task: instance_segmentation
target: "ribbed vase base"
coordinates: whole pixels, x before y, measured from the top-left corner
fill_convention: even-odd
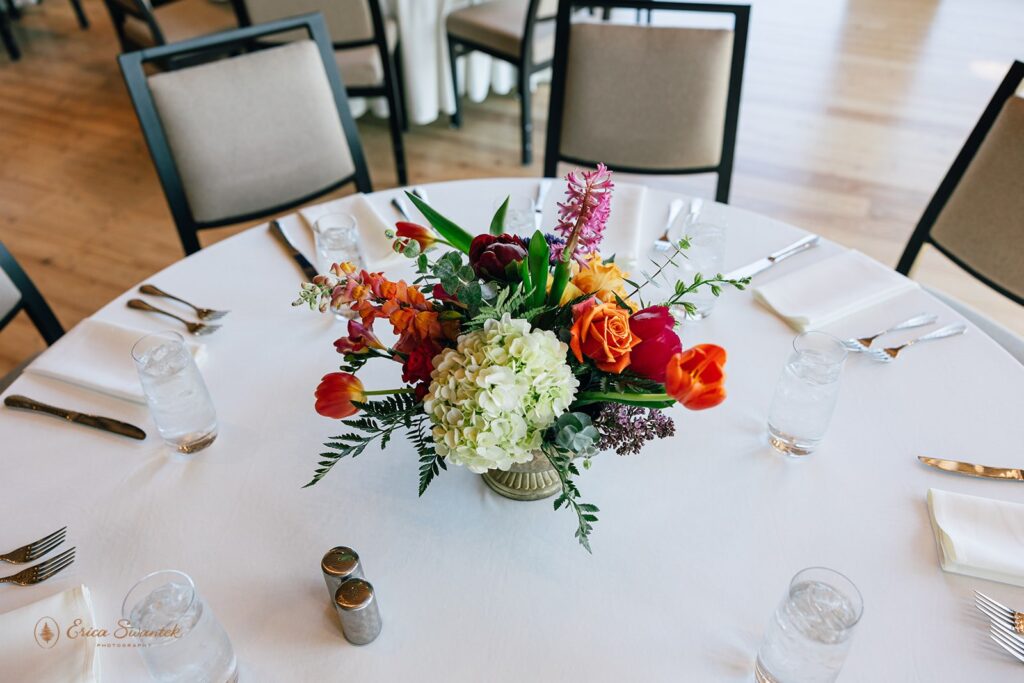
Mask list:
[[[539,452],[531,462],[513,465],[509,471],[492,469],[481,475],[486,484],[495,492],[509,499],[526,501],[543,499],[553,496],[561,490],[561,484],[557,474],[543,454]]]

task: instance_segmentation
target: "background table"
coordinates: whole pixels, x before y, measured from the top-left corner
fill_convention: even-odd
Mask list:
[[[585,500],[602,507],[590,557],[573,540],[574,518],[546,502],[524,503],[499,498],[467,470],[451,467],[418,499],[416,454],[402,438],[338,466],[322,483],[305,490],[323,440],[342,429],[312,411],[314,386],[340,360],[330,343],[344,331],[330,318],[292,307],[301,275],[263,226],[211,246],[147,280],[202,305],[232,309],[223,329],[209,338],[205,375],[221,418],[219,440],[190,462],[169,454],[155,436],[139,443],[22,412],[0,409],[2,545],[12,547],[66,524],[79,557],[72,569],[37,587],[0,590],[2,612],[84,581],[92,589],[98,625],[114,624],[125,593],[137,578],[156,569],[177,568],[190,573],[233,639],[245,681],[355,680],[360,681],[667,680],[748,681],[763,627],[795,571],[819,564],[842,570],[861,588],[866,606],[842,681],[1018,681],[1021,666],[990,644],[969,597],[976,587],[1009,604],[1024,605],[1024,589],[944,573],[939,569],[925,505],[926,489],[934,487],[1024,503],[1024,486],[948,475],[919,465],[917,453],[1022,467],[1024,369],[973,327],[966,336],[912,349],[891,366],[850,358],[832,428],[820,452],[801,460],[784,459],[765,446],[765,414],[794,333],[744,293],[727,291],[710,319],[682,327],[683,343],[716,342],[728,348],[728,400],[716,410],[695,413],[673,408],[678,434],[628,458],[603,453],[578,482]],[[376,643],[359,649],[343,641],[318,569],[320,554],[338,543],[356,547],[379,594],[385,629]],[[734,208],[707,203],[705,216],[728,227],[727,269],[744,264],[800,237],[802,231]],[[433,205],[464,225],[485,229],[495,200],[509,191],[533,195],[536,180],[467,181],[427,186]],[[144,407],[26,375],[9,390],[53,403],[120,417],[156,433]],[[921,311],[937,311],[945,323],[957,315],[920,290],[830,327],[841,337],[877,329]],[[143,681],[141,661],[132,649],[103,649],[104,681]],[[99,318],[148,329],[165,329],[164,320],[124,308],[130,291],[97,313]],[[661,231],[670,195],[650,193],[643,228],[651,240]],[[396,386],[399,366],[377,362],[360,373],[368,389]],[[760,276],[766,280],[839,250],[827,243]],[[390,217],[390,190],[371,196],[381,214]],[[291,232],[311,254],[310,237],[292,224]]]

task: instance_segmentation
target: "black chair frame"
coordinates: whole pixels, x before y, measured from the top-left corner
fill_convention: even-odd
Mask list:
[[[112,21],[122,52],[130,52],[146,49],[152,46],[135,43],[129,38],[124,29],[126,17],[130,16],[145,24],[153,38],[154,45],[161,46],[169,44],[153,11],[158,8],[180,0],[153,0],[149,5],[143,0],[104,0]],[[158,68],[168,70],[179,68],[195,63],[194,59],[175,57],[154,62]],[[232,7],[238,19],[237,7],[232,1]]]
[[[521,158],[523,166],[532,163],[532,115],[530,79],[533,74],[552,66],[552,60],[537,63],[533,62],[533,44],[534,30],[538,23],[554,21],[555,17],[536,17],[541,0],[530,0],[519,55],[513,55],[496,51],[489,47],[447,33],[448,48],[455,105],[455,111],[451,118],[452,125],[458,129],[462,124],[462,113],[459,94],[456,59],[475,51],[483,52],[495,58],[513,65],[517,70],[517,87],[520,99],[521,121]]]
[[[711,4],[654,0],[561,0],[556,27],[556,45],[553,68],[544,171],[545,177],[554,177],[557,172],[557,163],[562,162],[593,167],[601,160],[575,158],[560,154],[562,118],[564,113],[571,13],[577,7],[603,8],[606,12],[618,8],[696,12],[730,14],[734,17],[734,33],[721,153],[718,165],[692,168],[642,168],[608,164],[612,170],[626,173],[660,175],[685,175],[705,173],[717,173],[716,201],[728,203],[734,164],[741,92],[749,24],[750,6],[735,4]]]
[[[0,43],[1,41],[13,62],[20,59],[21,53],[10,27],[10,19],[20,19],[21,11],[12,0],[0,0]],[[88,19],[81,4],[81,0],[69,0],[80,28],[84,30],[90,27]]]
[[[896,268],[901,274],[908,275],[925,242],[930,244],[961,268],[994,290],[1019,304],[1024,305],[1024,298],[996,283],[960,259],[932,237],[931,230],[986,138],[1007,100],[1014,96],[1024,79],[1024,62],[1018,60],[1013,63],[930,201],[909,240]]]
[[[349,109],[347,96],[334,59],[333,49],[322,15],[314,13],[215,34],[120,55],[118,59],[145,138],[186,254],[192,254],[200,249],[197,231],[259,219],[292,209],[353,182],[359,192],[372,192],[372,187],[357,129]],[[181,178],[148,86],[144,65],[148,63],[166,63],[177,57],[185,57],[189,63],[195,63],[198,58],[211,58],[268,48],[260,39],[270,35],[302,29],[307,31],[318,47],[325,69],[355,168],[354,173],[314,192],[279,205],[240,215],[231,216],[208,222],[197,221],[192,214]]]
[[[400,57],[396,45],[396,53],[393,60],[388,46],[383,14],[380,8],[379,0],[366,0],[370,8],[374,33],[373,38],[362,40],[333,42],[334,50],[345,50],[375,45],[378,49],[384,72],[384,81],[381,85],[369,86],[346,86],[347,94],[351,97],[386,97],[389,109],[389,124],[398,184],[403,186],[408,184],[407,169],[402,131],[408,129],[405,119],[404,93],[395,64]],[[251,26],[252,22],[244,0],[231,0],[241,26]]]
[[[0,267],[12,281],[21,294],[21,300],[14,308],[0,319],[0,329],[4,328],[18,313],[24,310],[48,345],[52,345],[64,334],[64,330],[50,307],[27,274],[2,242],[0,242]]]

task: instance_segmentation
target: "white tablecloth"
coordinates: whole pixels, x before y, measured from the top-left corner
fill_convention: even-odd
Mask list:
[[[220,415],[220,438],[190,463],[169,455],[156,437],[136,442],[22,412],[0,408],[0,493],[4,514],[0,545],[13,547],[67,524],[78,558],[72,569],[37,587],[0,590],[0,612],[81,582],[91,586],[99,626],[113,623],[132,581],[153,570],[173,567],[190,573],[233,639],[245,681],[750,681],[753,660],[765,623],[796,570],[816,564],[841,569],[860,587],[867,605],[842,677],[843,681],[1018,681],[1021,665],[991,646],[970,601],[976,587],[1007,604],[1024,606],[1024,589],[943,573],[938,564],[924,496],[930,487],[1024,503],[1024,486],[959,477],[924,468],[914,457],[921,454],[1024,467],[1023,368],[974,328],[962,337],[913,348],[891,366],[850,359],[833,425],[820,452],[797,462],[775,454],[765,445],[765,414],[793,332],[744,293],[728,292],[708,320],[684,327],[684,343],[715,342],[728,348],[728,400],[714,411],[674,411],[679,434],[634,456],[601,455],[578,482],[585,500],[601,506],[591,557],[574,543],[572,515],[545,502],[525,503],[501,499],[465,469],[450,468],[418,499],[416,455],[402,439],[339,464],[322,483],[305,490],[323,440],[341,428],[314,413],[312,392],[319,378],[340,362],[330,342],[343,331],[331,318],[291,307],[301,275],[265,228],[256,228],[203,250],[147,280],[201,304],[232,311],[221,331],[204,339],[210,356],[203,371]],[[361,552],[367,577],[377,588],[385,628],[377,642],[360,648],[343,641],[319,571],[320,554],[341,543]],[[726,268],[736,267],[793,241],[802,231],[737,209],[705,203],[707,213],[729,229]],[[481,180],[428,186],[436,207],[466,225],[485,226],[496,198],[509,191],[532,194],[535,180]],[[156,433],[144,407],[26,375],[9,390],[52,403],[120,417]],[[870,332],[921,311],[938,311],[945,322],[957,314],[920,290],[831,327],[839,335]],[[105,681],[145,680],[136,650],[100,649]],[[166,321],[124,308],[131,292],[98,312],[101,319],[159,329]],[[661,232],[669,195],[654,192],[646,203],[648,239]],[[361,373],[368,389],[394,385],[398,369],[377,363]],[[827,243],[760,276],[766,279],[837,251]],[[393,191],[371,197],[384,216]],[[309,254],[311,240],[295,231]]]

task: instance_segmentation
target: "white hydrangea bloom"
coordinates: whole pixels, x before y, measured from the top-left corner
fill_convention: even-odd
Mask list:
[[[491,468],[506,470],[514,463],[528,462],[541,445],[543,432],[572,404],[579,384],[566,362],[567,347],[549,330],[531,330],[528,320],[514,319],[507,314],[500,319],[487,320],[482,329],[460,336],[456,349],[446,349],[437,359],[424,407],[433,424],[433,435],[437,452],[453,463],[480,474]]]

